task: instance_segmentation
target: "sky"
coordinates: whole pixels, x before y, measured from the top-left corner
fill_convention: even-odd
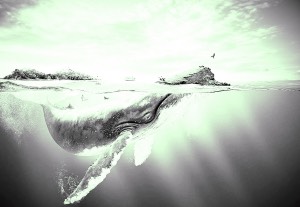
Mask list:
[[[158,79],[159,76],[170,77],[174,74],[197,70],[198,66],[204,65],[211,68],[217,80],[221,81],[260,80],[283,80],[300,79],[300,51],[298,35],[300,31],[298,16],[300,5],[296,0],[255,0],[251,1],[241,0],[114,0],[107,1],[99,0],[0,0],[0,77],[10,74],[14,69],[27,69],[32,68],[44,72],[54,72],[69,69],[105,78],[134,76],[140,78],[149,78]],[[215,52],[215,58],[209,57]]]

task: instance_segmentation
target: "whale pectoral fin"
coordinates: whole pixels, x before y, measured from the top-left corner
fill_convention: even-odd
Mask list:
[[[82,199],[92,190],[105,179],[105,178],[110,172],[113,166],[115,166],[117,162],[122,154],[126,146],[129,139],[131,139],[132,135],[130,132],[126,132],[119,137],[87,170],[85,175],[75,190],[65,199],[64,204],[71,204],[75,202],[79,202]]]
[[[138,166],[144,163],[148,157],[149,157],[151,153],[152,147],[154,141],[153,137],[149,136],[149,137],[144,138],[136,141],[134,147],[134,157],[135,165]]]

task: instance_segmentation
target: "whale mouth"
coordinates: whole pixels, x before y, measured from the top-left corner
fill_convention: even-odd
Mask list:
[[[113,133],[119,134],[125,131],[132,131],[139,127],[138,126],[151,123],[152,122],[158,118],[159,114],[159,110],[162,104],[171,94],[168,94],[162,98],[156,105],[152,113],[148,113],[146,114],[146,118],[143,119],[145,120],[136,120],[121,122],[116,125],[114,131],[113,129]]]
[[[122,133],[126,131],[131,131],[135,130],[138,126],[140,124],[136,123],[126,122],[124,123],[119,124],[116,128],[115,128],[113,133],[121,134]]]

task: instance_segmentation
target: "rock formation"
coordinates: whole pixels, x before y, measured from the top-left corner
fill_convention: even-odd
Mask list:
[[[161,79],[160,77],[160,83],[168,84],[172,85],[187,84],[192,84],[207,85],[226,86],[230,86],[230,84],[223,82],[216,81],[214,77],[214,73],[212,73],[211,69],[207,67],[203,66],[199,66],[199,70],[197,72],[189,74],[186,76],[177,77],[175,80],[167,81],[169,80]]]

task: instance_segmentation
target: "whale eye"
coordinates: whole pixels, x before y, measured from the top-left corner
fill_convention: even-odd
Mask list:
[[[149,112],[147,113],[143,116],[144,121],[145,119],[146,121],[151,119],[152,118],[152,114]]]

